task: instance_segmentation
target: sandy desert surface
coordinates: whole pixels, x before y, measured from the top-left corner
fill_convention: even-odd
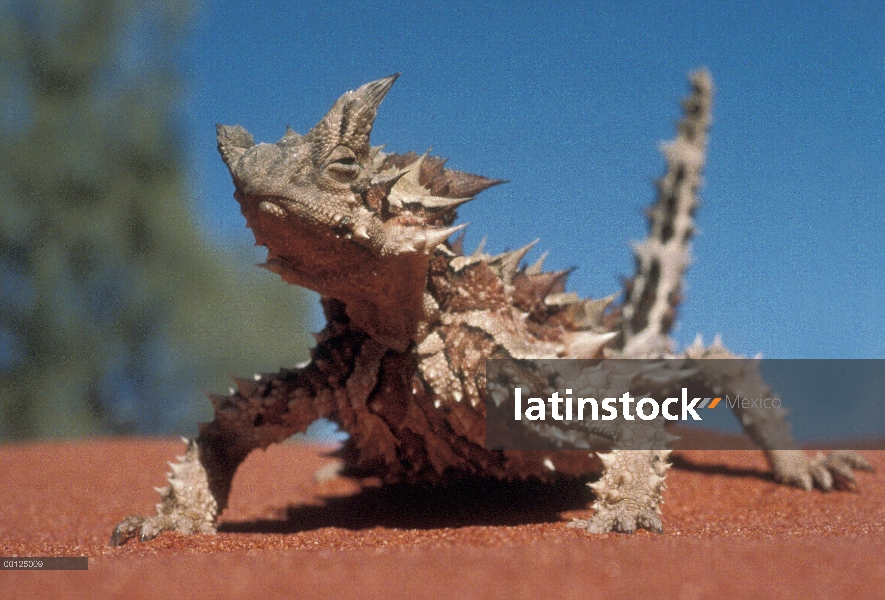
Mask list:
[[[885,451],[864,451],[877,473],[858,473],[859,491],[808,492],[775,484],[759,451],[678,451],[668,479],[661,535],[644,532],[595,536],[565,526],[571,518],[589,516],[590,490],[578,482],[546,486],[480,481],[434,488],[417,486],[367,487],[342,477],[314,479],[317,471],[329,473],[328,447],[289,443],[252,454],[236,475],[230,509],[223,514],[219,534],[188,537],[168,532],[147,543],[132,542],[118,549],[107,544],[113,526],[129,513],[151,514],[167,465],[184,447],[180,441],[164,439],[108,439],[62,443],[30,443],[0,446],[0,556],[87,555],[88,571],[0,571],[0,598],[448,598],[714,598],[737,597],[794,598],[885,598]]]

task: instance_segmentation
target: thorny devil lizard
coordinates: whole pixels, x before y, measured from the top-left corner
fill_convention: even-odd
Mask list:
[[[677,354],[669,334],[681,296],[682,279],[688,264],[711,109],[712,84],[706,70],[694,72],[675,141],[662,146],[668,170],[657,183],[658,198],[648,212],[649,238],[634,247],[636,274],[626,282],[622,301],[581,299],[563,288],[567,272],[543,272],[541,262],[519,268],[530,246],[491,257],[480,248],[468,256],[451,236],[465,225],[452,227],[456,207],[500,181],[445,168],[443,159],[429,156],[387,154],[368,141],[378,107],[398,75],[374,81],[343,95],[311,131],[302,136],[289,129],[276,144],[257,144],[242,126],[218,126],[218,148],[233,177],[236,198],[258,244],[268,247],[266,267],[290,283],[318,291],[328,321],[306,366],[236,381],[237,388],[229,397],[211,396],[216,414],[172,467],[155,517],[128,516],[114,530],[111,542],[117,546],[137,534],[145,541],[168,529],[186,533],[215,533],[217,516],[226,507],[234,471],[252,450],[282,441],[322,416],[334,421],[350,436],[341,452],[349,474],[378,476],[384,481],[432,481],[473,474],[516,479],[587,475],[600,470],[600,460],[588,452],[495,451],[485,449],[485,359],[494,358],[682,357],[688,361],[732,356],[718,340],[707,348],[699,341]],[[602,477],[591,485],[597,497],[592,518],[574,523],[592,532],[661,530],[660,506],[669,450],[616,450],[600,455]],[[870,467],[862,457],[847,450],[811,459],[793,445],[784,411],[737,408],[736,412],[747,434],[763,449],[777,480],[805,488],[832,489],[834,481],[853,482],[852,469]],[[771,395],[760,377],[736,377],[710,371],[709,388],[751,397]]]

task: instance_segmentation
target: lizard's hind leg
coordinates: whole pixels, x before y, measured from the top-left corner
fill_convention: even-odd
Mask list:
[[[792,436],[784,408],[744,407],[736,402],[734,412],[741,423],[746,434],[763,450],[777,480],[809,490],[816,486],[826,491],[831,490],[837,481],[850,487],[856,482],[852,470],[873,470],[870,465],[859,453],[852,451],[838,451],[825,455],[820,453],[813,459],[798,448]],[[768,398],[774,396],[772,390],[763,380],[756,361],[744,359],[728,351],[718,337],[710,347],[704,347],[700,339],[696,339],[695,344],[687,348],[684,355],[689,360],[686,366],[698,369],[697,377],[716,395],[727,394],[747,398]]]

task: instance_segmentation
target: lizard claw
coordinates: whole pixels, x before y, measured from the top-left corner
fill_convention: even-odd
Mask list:
[[[137,535],[141,542],[148,541],[156,537],[162,530],[170,528],[158,522],[162,517],[149,518],[137,516],[129,516],[119,523],[112,533],[110,541],[110,545],[115,546],[122,546],[129,540]]]
[[[117,525],[113,531],[110,540],[110,546],[121,546],[134,536],[140,529],[145,519],[140,516],[131,516],[126,518]]]
[[[833,451],[828,455],[818,454],[815,458],[814,462],[818,467],[827,471],[835,482],[850,489],[854,489],[856,485],[856,481],[853,470],[874,471],[869,462],[856,452],[847,450]]]

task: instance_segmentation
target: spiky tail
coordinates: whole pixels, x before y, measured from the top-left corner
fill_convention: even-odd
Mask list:
[[[683,276],[691,261],[691,238],[695,230],[693,217],[699,203],[697,193],[701,183],[701,173],[705,160],[708,127],[711,121],[713,83],[708,71],[701,69],[690,74],[691,93],[683,102],[684,115],[677,127],[677,135],[674,141],[662,145],[661,150],[667,162],[667,173],[656,182],[658,197],[647,213],[649,228],[648,238],[633,247],[636,266],[635,276],[625,282],[625,299],[622,311],[622,355],[629,357],[657,357],[672,352],[673,343],[669,335],[681,298]]]

